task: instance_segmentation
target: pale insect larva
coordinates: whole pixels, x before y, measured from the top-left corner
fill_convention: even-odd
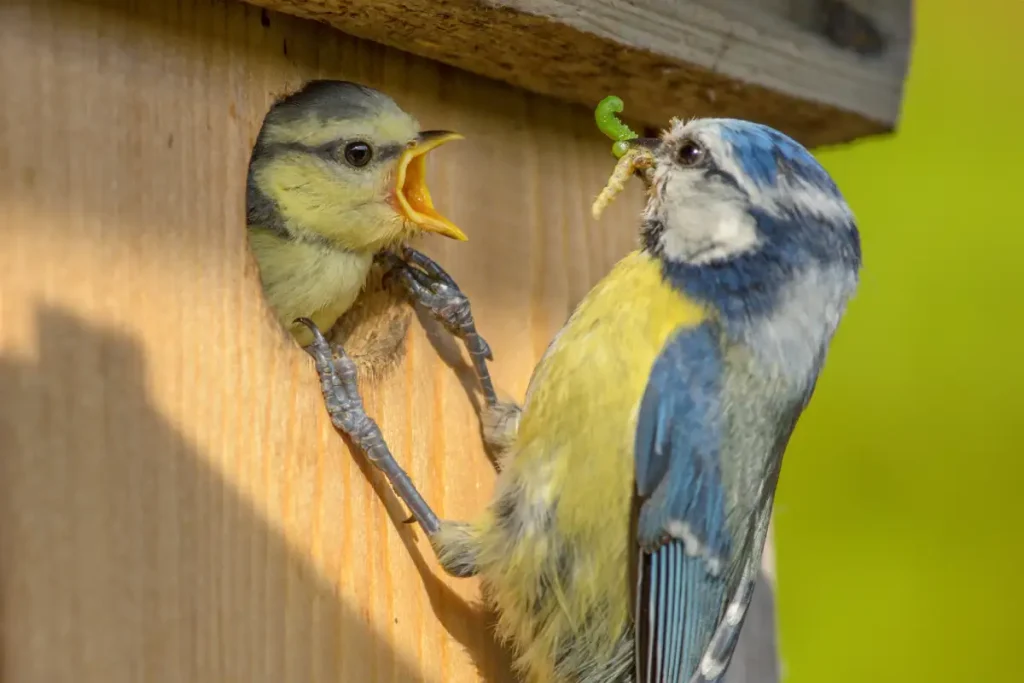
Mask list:
[[[626,184],[636,170],[650,167],[653,163],[653,156],[647,148],[633,147],[620,157],[605,186],[592,204],[592,215],[597,220],[603,212],[615,197],[624,190]]]

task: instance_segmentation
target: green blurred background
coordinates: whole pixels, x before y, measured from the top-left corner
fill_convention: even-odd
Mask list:
[[[817,392],[787,454],[776,511],[783,679],[788,683],[982,682],[1024,681],[1024,512],[1024,215],[1024,133],[1024,0],[923,0],[916,3],[915,44],[901,123],[896,135],[817,152],[852,205],[861,225],[865,262],[861,289],[841,327]]]

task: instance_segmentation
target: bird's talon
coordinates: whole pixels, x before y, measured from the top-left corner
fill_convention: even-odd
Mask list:
[[[491,349],[488,343],[482,337],[478,337],[479,339],[480,347],[479,351],[483,358],[489,361],[493,361],[493,354]]]
[[[484,360],[493,360],[493,355],[489,346],[476,330],[469,300],[450,276],[438,264],[422,253],[406,246],[402,250],[402,263],[396,268],[397,274],[411,298],[430,311],[431,315],[441,323],[449,333],[463,341],[473,360],[474,366],[488,405],[497,402],[496,393]]]
[[[421,252],[407,246],[403,246],[403,258],[408,262],[414,264],[435,278],[452,287],[458,289],[456,284],[449,274],[445,271],[434,261]]]

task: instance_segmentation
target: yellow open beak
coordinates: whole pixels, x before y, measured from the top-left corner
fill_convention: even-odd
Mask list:
[[[425,156],[427,152],[449,141],[463,139],[462,134],[446,131],[425,131],[420,133],[414,145],[404,151],[398,163],[395,192],[399,212],[410,221],[425,231],[437,233],[461,241],[467,241],[467,237],[460,229],[435,210],[429,191],[425,183]]]

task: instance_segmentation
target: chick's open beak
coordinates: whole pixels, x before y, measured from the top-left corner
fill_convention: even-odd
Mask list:
[[[461,241],[468,240],[467,236],[456,226],[435,210],[430,194],[425,182],[425,154],[448,141],[463,139],[462,134],[446,131],[423,131],[418,136],[414,145],[405,150],[399,159],[396,180],[395,195],[399,212],[409,220],[425,231],[437,233]]]

